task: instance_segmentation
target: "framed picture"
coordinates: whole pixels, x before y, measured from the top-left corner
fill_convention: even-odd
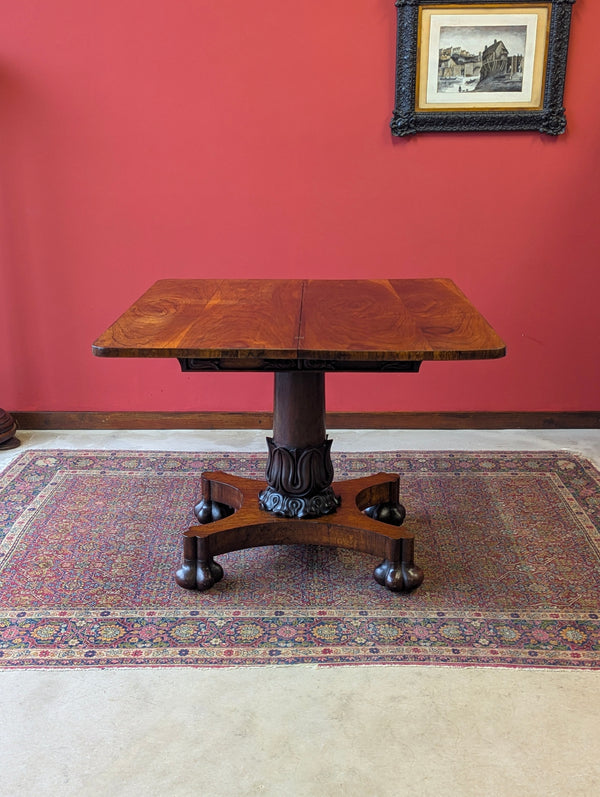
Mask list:
[[[538,3],[515,0],[465,0],[453,3],[442,3],[437,0],[396,0],[398,23],[395,106],[391,126],[394,135],[403,136],[419,132],[536,130],[552,135],[564,133],[566,122],[563,95],[572,6],[574,0],[550,0]]]

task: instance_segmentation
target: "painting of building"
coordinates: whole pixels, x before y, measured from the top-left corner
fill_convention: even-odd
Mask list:
[[[521,91],[526,35],[526,27],[518,25],[497,27],[479,25],[468,27],[450,27],[441,29],[438,68],[438,91],[444,93]]]
[[[486,47],[483,52],[480,75],[480,80],[476,88],[477,91],[521,91],[522,85],[522,73],[523,55],[511,55],[503,42],[495,39],[493,43]]]

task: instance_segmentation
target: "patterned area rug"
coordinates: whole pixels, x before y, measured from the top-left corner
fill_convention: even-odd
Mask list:
[[[0,667],[217,666],[307,663],[316,664],[417,663],[455,665],[584,668],[600,667],[600,474],[588,461],[562,453],[410,453],[338,454],[333,458],[338,480],[382,471],[399,473],[408,526],[415,532],[415,559],[425,572],[424,584],[412,594],[389,593],[372,579],[374,557],[345,550],[308,546],[265,547],[219,556],[226,577],[206,593],[179,589],[173,577],[181,556],[181,532],[194,522],[191,508],[197,500],[200,472],[220,469],[241,475],[262,477],[266,460],[261,455],[117,452],[29,451],[20,455],[0,477]]]

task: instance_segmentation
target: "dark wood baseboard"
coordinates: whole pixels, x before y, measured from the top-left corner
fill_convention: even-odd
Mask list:
[[[327,426],[331,429],[568,429],[574,428],[591,429],[600,428],[600,411],[576,412],[450,412],[327,412]],[[12,415],[20,429],[62,430],[90,429],[272,429],[272,414],[268,412],[40,412],[25,412],[13,411]]]

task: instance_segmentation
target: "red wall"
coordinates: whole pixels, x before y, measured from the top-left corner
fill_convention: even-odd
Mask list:
[[[271,375],[183,375],[173,361],[102,360],[91,356],[90,342],[156,279],[164,277],[360,277],[447,276],[453,278],[506,340],[509,355],[502,361],[425,364],[419,375],[330,376],[327,403],[332,410],[600,410],[598,298],[600,294],[598,191],[599,184],[600,60],[597,55],[600,3],[578,0],[574,10],[565,98],[569,132],[555,139],[537,134],[444,134],[395,139],[390,134],[396,33],[394,0],[304,0],[299,3],[227,0],[0,0],[0,405],[9,410],[259,410],[271,407]]]

